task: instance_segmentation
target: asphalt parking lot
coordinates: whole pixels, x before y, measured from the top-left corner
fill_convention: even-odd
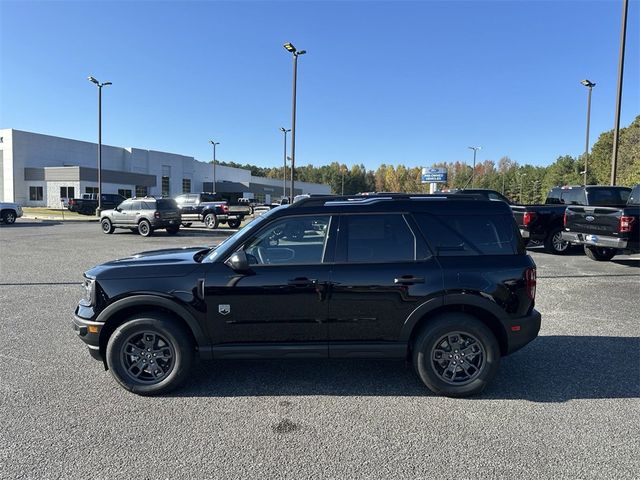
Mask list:
[[[123,391],[90,355],[69,326],[79,296],[82,272],[98,263],[141,251],[173,246],[212,245],[229,234],[226,226],[214,232],[191,228],[174,237],[161,232],[147,239],[125,231],[103,236],[97,223],[40,222],[21,219],[14,225],[0,228],[0,478],[398,478],[639,478],[640,458],[640,257],[618,256],[612,262],[596,263],[578,252],[557,258],[531,248],[538,270],[537,306],[544,318],[539,339],[502,361],[498,376],[481,397],[463,400],[433,397],[404,362],[363,360],[291,361],[233,361],[200,364],[184,387],[168,397],[145,398]]]

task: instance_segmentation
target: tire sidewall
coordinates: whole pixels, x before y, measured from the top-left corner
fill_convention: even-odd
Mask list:
[[[485,388],[495,375],[499,365],[501,352],[497,340],[489,328],[473,316],[460,313],[442,315],[427,323],[416,339],[413,346],[413,363],[418,375],[428,388],[437,394],[453,397],[464,397],[478,394]],[[458,386],[447,383],[438,376],[432,366],[431,351],[436,342],[448,333],[453,331],[471,334],[481,342],[485,352],[485,364],[479,376],[469,383],[464,385]]]
[[[569,250],[571,245],[567,242],[566,248],[563,250],[557,250],[554,245],[553,240],[554,236],[562,232],[562,228],[557,227],[551,231],[547,237],[544,242],[545,249],[549,252],[556,255],[562,255],[566,254]]]
[[[16,215],[14,212],[10,211],[6,211],[2,213],[2,218],[5,224],[11,224],[15,223],[16,219]]]
[[[107,218],[106,218],[101,221],[101,226],[103,233],[108,234],[109,234],[113,233],[113,229],[112,222]],[[108,225],[108,229],[105,229],[105,225]]]
[[[228,223],[228,227],[234,229],[240,228],[239,227],[242,221],[236,220],[229,220]]]
[[[148,221],[143,219],[138,224],[138,231],[141,236],[146,237],[150,236],[152,233],[152,229],[149,222]],[[146,226],[146,230],[145,228],[144,226]]]
[[[218,227],[219,222],[215,214],[211,213],[210,213],[205,216],[204,221],[206,227],[210,229],[214,229]]]
[[[190,370],[193,360],[193,346],[189,337],[180,326],[170,320],[148,317],[129,320],[116,329],[108,340],[105,357],[108,367],[116,381],[125,389],[141,395],[151,395],[169,392],[180,385]],[[168,376],[158,383],[154,384],[139,384],[129,377],[121,358],[121,351],[123,344],[132,334],[143,331],[155,331],[167,339],[172,345],[174,353],[174,365]]]

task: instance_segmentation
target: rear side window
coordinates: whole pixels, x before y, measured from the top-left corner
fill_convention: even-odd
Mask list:
[[[160,210],[174,210],[178,208],[176,201],[172,199],[157,199],[156,201],[157,209]]]
[[[404,262],[416,260],[417,240],[402,214],[378,214],[376,215],[346,215],[341,217],[340,230],[339,251],[337,260],[353,263],[371,263]]]
[[[518,241],[513,218],[509,215],[492,215],[480,216],[462,215],[438,216],[427,214],[416,214],[415,218],[419,226],[437,256],[465,256],[488,255],[512,255],[517,253]]]
[[[626,204],[630,194],[630,190],[615,188],[592,188],[588,190],[589,202],[592,205],[604,206],[611,205],[619,205]]]
[[[640,185],[636,185],[631,192],[631,193],[627,202],[630,205],[640,205]]]

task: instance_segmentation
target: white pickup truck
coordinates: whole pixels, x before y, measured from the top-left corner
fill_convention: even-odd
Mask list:
[[[13,224],[17,219],[23,215],[22,207],[16,203],[6,202],[0,202],[0,220],[6,224]]]

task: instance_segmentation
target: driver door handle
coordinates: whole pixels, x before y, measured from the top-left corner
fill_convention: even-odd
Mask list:
[[[418,283],[424,283],[425,281],[424,277],[418,277],[410,275],[403,275],[403,276],[395,278],[394,280],[394,284],[405,285],[410,285]]]
[[[288,280],[288,286],[299,287],[307,287],[316,285],[317,281],[316,279],[311,279],[304,277],[296,277],[298,278]]]

